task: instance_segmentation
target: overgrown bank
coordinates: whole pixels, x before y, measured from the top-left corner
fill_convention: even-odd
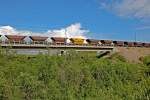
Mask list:
[[[116,55],[111,56],[113,57],[107,58],[101,58],[99,59],[93,55],[85,54],[84,55],[80,54],[80,55],[74,52],[63,56],[51,56],[39,55],[35,56],[17,55],[7,55],[1,54],[0,57],[0,100],[149,100],[150,98],[150,75],[149,77],[150,71],[150,57],[146,57],[142,59],[145,64],[133,64],[127,63],[123,57]]]

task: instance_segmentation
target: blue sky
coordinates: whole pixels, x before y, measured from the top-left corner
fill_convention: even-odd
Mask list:
[[[130,0],[130,1],[134,1],[136,4],[129,5],[133,9],[127,9],[126,4],[128,0],[119,0],[122,2],[118,2],[118,0],[110,0],[113,2],[108,2],[109,0],[0,0],[0,26],[4,26],[8,25],[18,30],[27,30],[35,32],[44,32],[48,30],[59,29],[66,27],[67,27],[72,24],[79,23],[82,25],[82,29],[85,30],[89,30],[89,32],[85,35],[91,38],[102,39],[128,40],[132,40],[131,41],[135,39],[135,34],[136,32],[137,40],[140,41],[149,41],[150,43],[150,20],[149,22],[150,17],[150,13],[149,9],[148,11],[144,9],[143,12],[139,12],[137,13],[137,6],[134,6],[138,4],[144,3],[146,2],[148,5],[146,6],[150,6],[150,4],[149,0],[143,0],[145,2],[139,2],[142,0]],[[130,4],[132,3],[134,2],[130,2]],[[141,11],[141,9],[138,9],[139,10]],[[119,6],[122,5],[121,7]],[[117,10],[120,9],[122,10]]]

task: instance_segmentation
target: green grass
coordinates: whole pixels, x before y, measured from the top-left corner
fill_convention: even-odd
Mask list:
[[[89,54],[76,53],[72,51],[69,54],[61,56],[50,56],[42,55],[32,56],[22,55],[4,54],[0,54],[0,100],[149,100],[150,96],[150,77],[146,73],[150,72],[150,70],[147,64],[150,60],[144,60],[144,63],[146,62],[146,64],[132,64],[126,62],[124,58],[117,54],[116,54],[109,58],[102,58],[98,59],[94,54]],[[143,59],[150,59],[150,57],[146,57]]]

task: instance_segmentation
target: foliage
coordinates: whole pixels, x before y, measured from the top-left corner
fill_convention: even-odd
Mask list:
[[[124,58],[117,54],[109,58],[102,58],[98,59],[95,55],[91,54],[74,53],[76,52],[72,51],[67,54],[60,56],[55,56],[39,55],[35,56],[19,55],[6,55],[1,53],[0,56],[0,100],[150,100],[150,77],[145,73],[149,71],[149,68],[147,64],[147,60],[143,60],[145,64],[131,64],[126,62]],[[150,57],[147,57],[143,59],[150,59]]]
[[[142,57],[141,60],[142,60],[144,64],[149,65],[150,65],[150,55],[149,55],[145,57]]]

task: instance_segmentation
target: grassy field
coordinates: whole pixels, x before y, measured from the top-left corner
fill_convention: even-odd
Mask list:
[[[112,55],[111,57],[105,58],[98,58],[93,54],[79,54],[73,51],[72,50],[69,54],[61,56],[53,56],[39,55],[35,56],[19,55],[3,53],[0,54],[0,100],[149,100],[150,98],[150,56],[145,57],[141,58],[144,64],[137,64],[127,63],[125,59],[121,56],[117,54]]]

